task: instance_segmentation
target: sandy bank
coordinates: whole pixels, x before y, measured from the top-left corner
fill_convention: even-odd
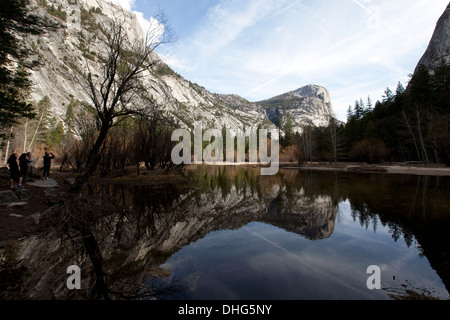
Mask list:
[[[300,166],[290,163],[280,163],[280,168],[291,169],[316,170],[334,170],[352,172],[382,173],[401,174],[419,175],[442,176],[450,176],[450,167],[434,165],[425,166],[421,165],[393,164],[376,164],[376,165],[361,163],[348,163],[326,164],[313,163]]]

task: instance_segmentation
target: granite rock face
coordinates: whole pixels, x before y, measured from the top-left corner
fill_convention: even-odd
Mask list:
[[[446,9],[438,21],[433,35],[428,47],[426,51],[420,60],[418,65],[424,65],[431,71],[437,68],[442,62],[446,63],[450,63],[450,2]]]
[[[304,125],[313,125],[319,127],[328,125],[330,118],[335,116],[332,106],[329,91],[323,87],[316,85],[307,85],[291,92],[263,101],[257,102],[266,109],[269,119],[274,123],[280,123],[284,125],[290,120],[294,132],[301,132]]]
[[[144,39],[144,32],[135,14],[127,11],[112,3],[101,0],[33,0],[37,13],[61,24],[61,28],[39,36],[30,36],[27,42],[37,54],[41,67],[32,71],[31,78],[33,83],[32,98],[36,103],[46,97],[50,100],[51,114],[58,121],[64,122],[70,105],[75,101],[85,104],[92,104],[86,91],[75,77],[86,72],[88,63],[91,74],[102,74],[102,57],[107,50],[107,27],[113,19],[123,19],[129,40]],[[192,128],[195,121],[201,121],[205,128],[228,128],[232,129],[253,127],[274,128],[274,123],[269,120],[272,110],[264,104],[250,102],[236,95],[218,95],[210,92],[202,86],[185,79],[172,70],[155,52],[151,58],[155,65],[152,71],[144,73],[140,79],[146,98],[155,101],[158,109],[182,128]],[[285,119],[289,116],[294,119],[298,128],[308,120],[316,125],[326,124],[327,117],[332,113],[330,100],[326,89],[316,86],[308,86],[287,95],[293,100],[291,105],[280,109]]]

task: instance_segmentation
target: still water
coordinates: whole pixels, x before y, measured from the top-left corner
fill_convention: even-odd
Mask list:
[[[98,297],[98,291],[111,298],[124,298],[233,300],[374,299],[390,299],[402,297],[448,299],[450,284],[450,218],[450,177],[442,177],[309,171],[282,168],[277,176],[260,176],[258,169],[230,167],[201,167],[185,170],[186,183],[182,185],[161,184],[156,187],[152,185],[109,184],[89,186],[87,194],[105,194],[114,199],[114,207],[121,210],[107,210],[88,223],[93,240],[90,244],[75,231],[66,231],[70,236],[55,231],[43,233],[20,241],[7,251],[10,271],[24,286],[19,290],[10,288],[3,293],[3,298],[82,299]],[[82,290],[67,291],[65,269],[70,264],[78,264],[83,271]],[[369,290],[367,267],[377,265],[381,271],[381,289]]]

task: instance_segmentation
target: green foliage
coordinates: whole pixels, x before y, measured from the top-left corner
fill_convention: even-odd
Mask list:
[[[30,13],[29,0],[0,0],[0,76],[0,126],[9,126],[17,122],[18,119],[25,117],[32,117],[32,105],[26,101],[27,95],[31,84],[28,78],[28,74],[27,69],[33,66],[34,62],[27,60],[33,50],[27,48],[26,44],[23,42],[22,37],[28,34],[34,35],[38,35],[42,33],[45,25],[39,16]]]
[[[391,161],[433,163],[450,165],[450,65],[444,63],[431,73],[425,66],[419,66],[417,72],[412,76],[407,89],[399,82],[394,93],[390,88],[386,88],[382,101],[376,101],[374,108],[369,97],[365,103],[362,99],[355,101],[354,107],[349,107],[347,114],[347,124],[341,126],[331,121],[327,127],[317,128],[313,126],[304,126],[302,134],[296,134],[294,140],[288,141],[289,134],[280,142],[284,148],[295,143],[298,151],[298,162],[309,161],[329,161],[332,157],[334,161],[343,160],[362,161],[372,163]],[[289,122],[283,125],[280,120],[277,125],[289,133],[290,129]]]
[[[175,76],[178,74],[166,64],[164,63],[158,63],[153,70],[154,74],[158,76]]]
[[[9,126],[16,123],[19,118],[26,117],[31,118],[35,115],[32,110],[32,104],[27,101],[26,98],[31,84],[28,78],[28,73],[23,66],[19,66],[13,73],[5,72],[0,72],[0,73],[7,74],[5,81],[0,83],[0,125],[5,126]]]
[[[102,27],[101,24],[97,23],[95,18],[95,14],[101,14],[101,9],[92,7],[88,10],[84,9],[81,5],[80,11],[81,10],[80,14],[81,22],[82,26],[88,31],[92,33],[97,33],[97,31],[99,31],[108,36],[106,32]]]
[[[387,87],[382,101],[377,101],[373,110],[365,107],[361,101],[357,101],[354,108],[349,109],[345,133],[352,160],[375,162],[391,160],[404,162],[415,161],[429,163],[444,163],[450,166],[450,128],[449,123],[450,101],[450,66],[444,63],[432,73],[423,65],[419,66],[416,72],[411,78],[408,88],[406,90],[400,82],[395,93]]]
[[[62,9],[62,5],[60,4],[56,9],[54,4],[49,5],[45,0],[40,0],[39,4],[45,8],[46,8],[47,12],[52,15],[65,22],[67,21],[67,12]]]
[[[279,123],[280,124],[280,128],[284,133],[285,135],[281,137],[280,138],[280,145],[284,147],[286,147],[292,144],[294,136],[292,121],[290,117],[288,117],[285,124],[281,124],[281,120]]]
[[[61,145],[65,138],[65,132],[64,127],[62,121],[59,120],[55,118],[52,118],[49,123],[49,127],[47,129],[45,133],[45,144],[48,146],[53,146],[51,147],[59,146]]]

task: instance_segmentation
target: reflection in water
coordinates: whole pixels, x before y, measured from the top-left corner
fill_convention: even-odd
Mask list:
[[[260,176],[257,168],[202,166],[186,170],[187,184],[182,186],[165,183],[158,185],[107,184],[89,185],[83,202],[90,201],[90,211],[80,209],[74,223],[62,229],[53,227],[42,233],[17,242],[4,249],[0,280],[1,298],[75,299],[174,298],[202,299],[215,298],[330,299],[343,298],[386,299],[402,285],[386,281],[386,292],[371,293],[365,287],[365,269],[377,257],[385,270],[395,272],[406,265],[403,276],[416,275],[429,282],[442,281],[448,290],[450,286],[448,235],[450,204],[447,194],[450,182],[447,177],[400,176],[377,174],[356,174],[340,172],[315,172],[281,169],[277,176]],[[66,289],[66,267],[73,264],[79,265],[83,273],[82,290],[72,291]],[[99,199],[91,195],[102,195],[102,201],[93,206]],[[436,282],[435,286],[442,292],[443,285]],[[55,207],[52,212],[60,212],[65,208]],[[392,266],[392,261],[398,261],[399,266]]]

